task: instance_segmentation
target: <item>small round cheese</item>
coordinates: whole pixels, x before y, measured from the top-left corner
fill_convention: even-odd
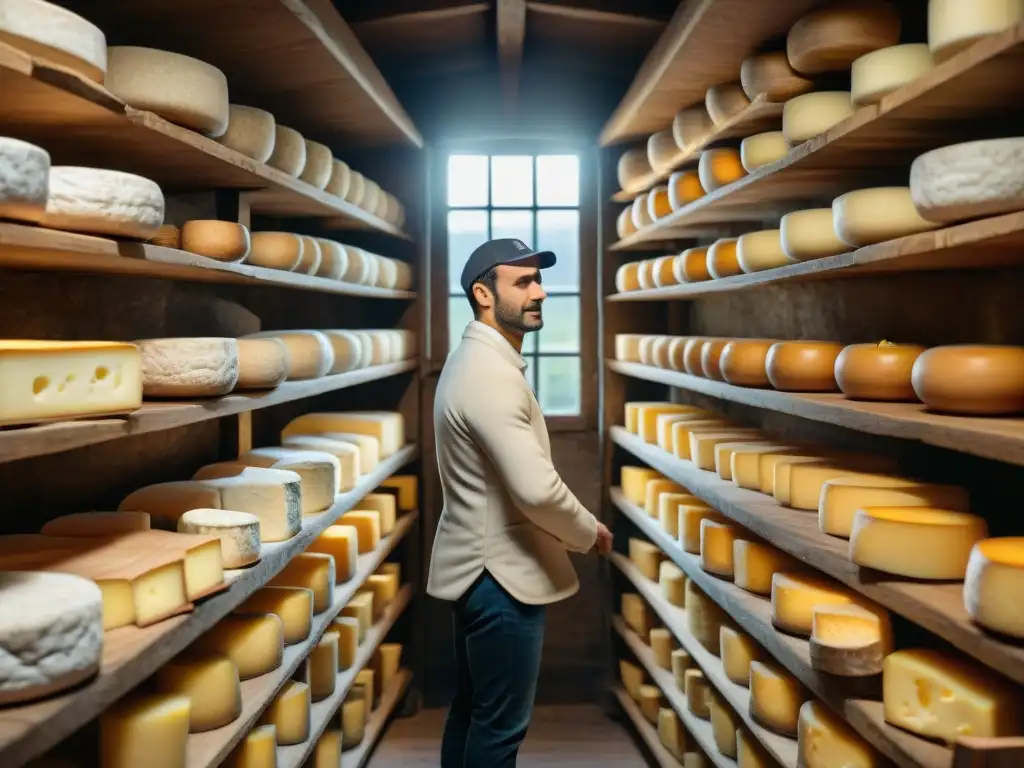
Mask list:
[[[361,201],[359,207],[369,212],[373,212],[376,207],[382,191],[378,184],[369,178],[365,178],[364,189],[364,193]]]
[[[619,239],[623,239],[638,231],[632,220],[632,207],[627,207],[622,210],[617,217],[616,226],[617,235]]]
[[[887,95],[915,80],[934,68],[934,61],[926,43],[898,45],[878,50],[865,54],[853,62],[851,73],[851,101],[854,106],[861,106],[878,103]]]
[[[789,153],[790,148],[782,131],[772,131],[751,136],[743,139],[740,148],[740,160],[743,167],[749,174],[756,169],[782,159]]]
[[[677,171],[670,176],[668,183],[669,204],[673,212],[706,195],[697,172],[691,171]]]
[[[720,360],[720,367],[723,380],[732,385],[749,387],[766,388],[771,385],[766,372],[766,361],[769,350],[777,342],[773,340],[753,339],[734,339],[724,346]]]
[[[783,133],[788,144],[791,148],[803,142],[825,133],[853,114],[855,110],[851,101],[851,93],[843,91],[819,91],[798,96],[786,102],[783,109]]]
[[[272,154],[266,162],[270,166],[292,177],[300,177],[304,170],[307,162],[305,140],[297,130],[276,123],[275,130],[275,142]]]
[[[38,223],[45,217],[49,189],[50,156],[45,150],[30,143],[0,136],[0,219]],[[0,22],[0,41],[4,24]],[[0,8],[0,19],[3,12]]]
[[[640,345],[643,335],[641,334],[624,334],[620,333],[615,335],[615,344],[614,359],[623,362],[639,363],[640,359],[639,355]]]
[[[264,331],[246,336],[250,339],[278,338],[287,346],[289,363],[288,380],[304,380],[323,377],[331,371],[334,365],[334,349],[328,337],[322,332],[311,330],[291,330],[287,331]]]
[[[901,401],[913,401],[917,399],[911,383],[911,375],[915,361],[925,350],[923,346],[904,344],[894,344],[884,341],[877,344],[856,344],[845,347],[835,361],[835,378],[840,389],[848,398],[896,402]]]
[[[185,512],[178,520],[177,529],[178,533],[197,534],[215,537],[220,540],[223,565],[225,569],[238,569],[259,561],[261,552],[260,519],[255,515],[245,512],[217,509],[193,509]]]
[[[369,254],[361,249],[351,246],[344,246],[346,251],[347,259],[347,268],[345,273],[342,278],[342,281],[357,284],[363,284],[368,280],[372,267]]]
[[[965,3],[961,0],[930,0],[928,8],[928,44],[937,62],[942,62],[970,46],[979,39],[997,34],[1024,21],[1024,4],[1016,0],[971,0]]]
[[[4,0],[0,5],[0,43],[8,44],[33,56],[54,62],[98,83],[103,83],[107,69],[107,46],[104,32],[80,16],[55,4],[41,0]]]
[[[379,269],[378,280],[377,282],[378,286],[387,289],[395,289],[397,283],[398,275],[396,262],[390,258],[382,257],[378,257]]]
[[[652,348],[652,361],[654,366],[665,369],[670,368],[670,347],[672,338],[667,336],[660,336],[655,341]]]
[[[347,252],[344,247],[335,241],[323,238],[317,238],[321,254],[320,264],[315,273],[317,276],[335,280],[340,280],[347,268]]]
[[[650,335],[648,336],[643,336],[640,341],[638,347],[638,355],[640,364],[649,366],[654,364],[654,343],[661,337]]]
[[[652,221],[656,221],[672,212],[667,186],[660,185],[654,187],[648,194],[647,200],[648,204],[648,214]]]
[[[413,276],[411,266],[405,262],[396,260],[395,264],[397,272],[397,277],[395,287],[398,290],[410,290],[413,286]]]
[[[103,648],[102,594],[95,582],[71,574],[44,572],[9,571],[0,574],[0,672],[0,705],[11,705],[45,697],[67,689],[86,681],[98,672]]]
[[[708,339],[707,337],[692,337],[687,340],[683,350],[683,368],[688,374],[696,376],[703,376],[702,356],[702,352],[704,344]]]
[[[298,265],[294,271],[303,274],[315,274],[319,268],[321,259],[321,251],[319,243],[317,239],[310,236],[302,235],[298,235],[302,241],[302,257]]]
[[[104,85],[109,91],[135,109],[151,111],[169,121],[210,137],[219,137],[227,131],[230,116],[227,79],[222,71],[205,62],[180,54],[148,48],[128,46],[112,46],[107,48],[108,66]]]
[[[701,185],[705,192],[710,193],[743,177],[746,173],[741,161],[739,152],[735,149],[726,147],[707,150],[701,153],[698,165],[698,174]]]
[[[230,103],[228,126],[225,133],[216,139],[222,145],[239,152],[260,163],[266,163],[273,153],[276,139],[276,122],[272,113],[257,108]]]
[[[163,225],[146,241],[150,244],[169,248],[180,249],[181,245],[181,229],[172,225]]]
[[[340,198],[344,199],[348,193],[351,182],[352,172],[348,165],[342,161],[333,158],[331,175],[326,187],[325,191]]]
[[[780,231],[776,229],[748,233],[740,236],[737,241],[737,259],[741,269],[745,274],[774,268],[788,264],[795,263],[785,253],[782,246]]]
[[[1024,640],[1024,614],[1021,610],[1021,601],[1024,594],[1024,537],[987,538],[974,544],[967,566],[964,587],[964,605],[971,618],[985,628]]]
[[[330,148],[320,143],[305,139],[305,149],[306,161],[299,179],[321,190],[326,188],[333,172],[333,158]]]
[[[783,251],[791,259],[799,262],[832,256],[850,251],[851,247],[839,238],[835,231],[833,212],[831,208],[824,208],[791,212],[782,217],[780,224],[780,234]]]
[[[673,138],[680,151],[687,152],[705,139],[715,126],[704,104],[700,104],[682,110],[675,115],[672,127]]]
[[[147,239],[157,232],[163,223],[165,208],[164,198],[159,186],[149,179],[123,172],[100,169],[66,166],[55,166],[50,169],[48,199],[42,225],[50,228],[141,239]]]
[[[667,129],[653,134],[648,138],[647,145],[648,162],[653,170],[660,174],[669,170],[679,154],[679,149],[676,144],[671,129]]]
[[[761,97],[771,102],[782,102],[811,90],[813,82],[801,76],[792,69],[785,51],[777,50],[749,57],[741,63],[740,82],[745,93],[751,101]]]
[[[704,341],[701,350],[701,371],[706,378],[718,381],[724,381],[720,364],[723,351],[732,340],[727,338],[712,338]]]
[[[632,211],[632,217],[634,225],[638,230],[650,225],[653,221],[650,215],[648,203],[648,195],[646,192],[638,195],[633,202]]]
[[[366,191],[367,181],[363,175],[356,171],[350,169],[350,182],[348,191],[345,197],[345,201],[357,207],[361,206]]]
[[[324,330],[325,334],[332,346],[334,354],[334,363],[329,373],[334,374],[348,372],[358,368],[362,359],[362,342],[357,334],[350,331],[338,329],[339,330]]]
[[[912,372],[912,384],[917,397],[930,409],[943,412],[970,415],[1009,415],[1024,411],[1024,348],[1019,347],[987,345],[953,345],[932,348],[921,354],[915,362]]]
[[[834,375],[835,361],[843,348],[843,344],[821,341],[785,341],[774,344],[769,350],[766,359],[766,373],[771,384],[776,390],[800,392],[831,392],[837,389]]]
[[[295,270],[303,259],[304,242],[300,237],[292,233],[276,232],[253,232],[251,236],[251,245],[250,252],[247,262],[252,265],[262,267],[287,271]]]
[[[847,70],[855,60],[866,53],[898,44],[900,38],[901,22],[897,11],[887,0],[838,0],[805,15],[792,26],[787,36],[787,53],[791,66],[797,71],[807,74]]]
[[[750,100],[744,92],[742,85],[738,81],[714,86],[707,90],[705,97],[705,106],[710,117],[715,126],[720,126],[750,106]]]
[[[376,286],[379,273],[379,260],[376,254],[364,251],[364,269],[362,278],[359,282],[364,285],[371,286]]]
[[[1024,174],[1019,173],[1024,161],[1024,138],[1005,138],[958,144],[936,149],[919,156],[911,165],[910,178],[911,195],[917,211],[929,221],[948,223],[1024,210]]]
[[[621,189],[628,190],[637,186],[645,176],[651,172],[646,146],[645,147],[629,149],[620,156],[617,165],[617,178]]]
[[[680,283],[689,283],[710,280],[712,276],[708,269],[708,247],[694,247],[684,251],[678,256],[675,264],[676,276]]]
[[[185,223],[181,230],[181,248],[192,253],[219,261],[234,263],[244,261],[249,254],[250,248],[250,234],[247,228],[234,222],[215,220],[193,220]]]
[[[640,290],[649,290],[655,288],[654,275],[653,271],[654,259],[648,259],[640,262],[637,274]]]
[[[234,389],[245,390],[273,389],[283,383],[287,378],[290,364],[287,347],[280,339],[272,338],[263,339],[237,339],[238,357],[238,378]]]
[[[204,397],[225,395],[232,391],[237,382],[239,374],[239,355],[236,340],[232,338],[167,338],[137,341],[141,355],[144,397]]]
[[[623,293],[640,289],[638,274],[639,268],[639,262],[632,262],[620,266],[616,272],[616,276],[615,280],[617,293]]]
[[[707,271],[712,278],[717,279],[742,274],[742,270],[739,263],[737,253],[737,238],[724,238],[718,240],[708,248],[706,258]]]
[[[673,285],[678,283],[675,276],[674,269],[675,256],[670,255],[659,257],[654,260],[652,271],[655,287],[661,288]]]
[[[938,228],[939,224],[927,221],[915,210],[909,187],[878,187],[849,192],[836,198],[832,204],[834,230],[842,241],[853,247],[861,247]]]

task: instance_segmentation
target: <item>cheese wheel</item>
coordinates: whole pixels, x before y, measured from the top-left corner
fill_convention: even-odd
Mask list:
[[[651,173],[651,168],[646,147],[629,149],[620,156],[617,166],[617,177],[620,187],[625,190],[641,185],[645,176]]]
[[[1019,171],[1024,159],[1024,138],[1005,138],[958,144],[936,149],[919,156],[911,165],[910,178],[911,195],[917,211],[926,219],[933,222],[948,223],[1024,210],[1024,179]]]
[[[934,68],[934,60],[926,43],[898,45],[881,49],[865,54],[853,62],[851,73],[851,101],[854,106],[861,106],[878,103],[887,95],[916,80]]]
[[[835,361],[835,377],[840,390],[851,399],[890,401],[913,401],[917,399],[911,381],[912,369],[917,359],[925,350],[923,346],[904,344],[894,344],[884,341],[877,344],[856,344],[845,347]]]
[[[805,15],[792,26],[787,36],[786,48],[790,65],[799,72],[807,74],[846,70],[858,58],[866,53],[898,44],[902,25],[897,11],[887,0],[838,0]]]
[[[347,164],[342,161],[337,159],[333,159],[331,176],[325,188],[325,191],[340,198],[344,199],[348,193],[351,184],[352,176],[351,170]]]
[[[718,148],[705,151],[701,154],[698,165],[698,174],[701,185],[705,192],[710,193],[739,179],[747,174],[741,162],[739,152],[732,148]]]
[[[700,180],[699,174],[692,171],[678,171],[671,175],[668,182],[668,189],[669,203],[672,211],[678,210],[688,204],[704,196],[705,192]]]
[[[251,236],[251,247],[247,261],[250,265],[286,271],[294,271],[303,260],[304,244],[302,238],[292,233],[274,232],[253,232]]]
[[[624,239],[635,233],[637,230],[632,218],[632,207],[627,207],[622,210],[617,217],[616,226],[617,235],[619,239]]]
[[[822,208],[791,212],[780,219],[780,234],[783,251],[791,260],[799,262],[832,256],[850,251],[851,247],[840,239],[835,230],[833,212],[831,208]]]
[[[929,408],[941,412],[971,415],[1008,415],[1024,411],[1024,348],[1018,347],[987,345],[952,345],[932,348],[921,354],[913,365],[912,384],[917,397]]]
[[[772,131],[751,136],[743,139],[740,148],[740,160],[744,169],[749,173],[761,167],[778,161],[785,157],[790,150],[783,131]]]
[[[233,263],[245,261],[250,252],[250,233],[246,227],[235,222],[215,220],[193,220],[185,223],[181,229],[181,248],[192,253],[219,261]]]
[[[413,286],[413,274],[410,265],[403,261],[396,260],[395,265],[397,273],[395,288],[398,290],[411,290]]]
[[[654,346],[656,341],[662,337],[654,336],[643,336],[638,346],[638,350],[639,362],[644,365],[654,365]]]
[[[230,103],[228,123],[225,133],[216,139],[219,143],[252,159],[259,163],[266,163],[273,153],[276,139],[276,121],[271,113],[258,108]]]
[[[373,180],[366,178],[365,182],[363,198],[359,204],[359,207],[371,213],[375,210],[382,192],[380,186]]]
[[[649,213],[649,208],[647,200],[648,194],[645,192],[637,196],[633,202],[632,213],[632,217],[634,225],[637,229],[642,229],[654,222]]]
[[[699,104],[682,110],[675,115],[672,127],[673,138],[680,151],[689,152],[697,145],[705,140],[715,126],[704,104]]]
[[[718,240],[708,248],[706,260],[708,273],[712,278],[717,279],[742,274],[742,270],[739,263],[737,253],[737,238],[724,238]]]
[[[744,92],[751,101],[761,97],[770,102],[782,102],[811,90],[813,82],[795,72],[790,65],[786,52],[781,49],[749,57],[741,63],[740,82]]]
[[[280,339],[267,338],[265,339],[241,339],[236,342],[238,350],[238,378],[235,386],[235,390],[273,389],[286,380],[290,364],[287,346]]]
[[[5,219],[35,223],[41,222],[45,215],[49,191],[50,157],[45,150],[30,143],[10,138],[0,137],[0,220]],[[4,39],[3,33],[4,25],[0,20],[0,42]]]
[[[737,258],[740,269],[745,273],[751,273],[795,263],[786,254],[782,247],[780,231],[776,229],[748,233],[740,236],[737,241]]]
[[[45,227],[104,235],[147,239],[157,232],[163,222],[165,210],[164,198],[159,186],[151,180],[132,174],[102,169],[68,166],[53,166],[49,174],[49,190],[45,214],[41,223]]]
[[[334,365],[334,352],[332,344],[325,334],[314,330],[290,330],[288,331],[266,331],[248,335],[246,338],[278,338],[284,343],[288,350],[289,368],[287,380],[299,380],[319,378],[329,374]]]
[[[321,190],[326,188],[333,172],[333,157],[330,149],[326,146],[305,138],[305,149],[306,161],[299,179]]]
[[[990,538],[975,543],[967,565],[964,587],[964,605],[971,618],[985,628],[1017,638],[1024,638],[1024,614],[1020,611],[1021,597],[1024,592],[1024,538],[1020,537]]]
[[[256,562],[260,559],[261,548],[260,519],[251,513],[219,509],[195,509],[187,511],[178,519],[177,532],[182,533],[209,536],[219,539],[221,546],[221,555],[224,568],[229,569],[241,568]]]
[[[852,247],[861,247],[937,228],[939,224],[927,221],[915,210],[909,187],[880,187],[853,191],[837,197],[832,206],[835,231],[841,240]]]
[[[673,132],[669,129],[652,134],[647,140],[647,151],[649,166],[656,172],[660,174],[669,170],[679,154],[679,150],[673,137]]]
[[[971,0],[970,4],[955,0],[930,0],[928,8],[928,45],[937,62],[944,61],[983,38],[997,34],[1024,21],[1024,4],[1017,0]]]
[[[614,356],[617,361],[639,363],[640,359],[639,354],[640,342],[643,337],[641,334],[624,334],[620,333],[615,335],[615,349]]]
[[[696,376],[703,376],[702,357],[702,353],[704,342],[708,340],[707,337],[691,337],[684,346],[683,353],[683,365],[684,369],[688,374]]]
[[[652,221],[656,221],[668,215],[673,210],[670,204],[669,195],[667,186],[660,185],[652,188],[647,197],[648,211],[648,215]]]
[[[104,83],[106,89],[134,108],[153,112],[167,120],[210,137],[219,137],[227,131],[230,116],[227,79],[222,71],[202,61],[180,54],[148,48],[128,46],[109,46],[107,50],[107,71]]]
[[[788,144],[791,148],[803,142],[825,133],[852,115],[855,110],[851,100],[851,93],[843,91],[818,91],[795,97],[786,102],[783,109],[782,131]]]
[[[102,84],[107,70],[107,46],[104,32],[82,17],[56,5],[42,0],[4,0],[0,13],[0,41],[28,53],[32,57],[45,59],[72,70],[86,78]]]
[[[328,373],[335,374],[355,370],[360,366],[363,359],[363,344],[357,333],[346,330],[337,329],[333,330],[327,330],[323,332],[331,344],[334,355],[334,362]]]
[[[674,272],[675,256],[665,256],[657,258],[653,262],[652,271],[655,287],[661,288],[677,284]]]
[[[315,274],[319,267],[321,259],[321,251],[320,246],[316,238],[304,235],[299,235],[303,245],[302,250],[302,257],[299,263],[294,270],[301,274]]]
[[[317,238],[321,253],[320,263],[315,273],[319,277],[335,280],[340,280],[348,266],[347,252],[344,247],[335,241],[322,238]]]
[[[752,660],[750,667],[750,714],[753,719],[769,730],[791,737],[796,737],[799,714],[802,705],[811,697],[801,683],[776,663],[762,660]]]
[[[705,281],[712,278],[707,263],[708,247],[696,247],[684,250],[678,257],[675,264],[677,278],[680,283],[688,283]]]
[[[342,281],[359,284],[368,284],[375,264],[372,262],[371,255],[367,252],[361,249],[351,246],[344,246],[347,256],[347,267],[346,271],[342,277]]]
[[[704,377],[719,381],[723,380],[720,364],[720,360],[724,349],[731,339],[725,338],[713,338],[704,341],[701,348],[701,370]]]
[[[239,358],[236,340],[231,338],[167,338],[136,341],[142,359],[143,392],[145,397],[203,397],[225,395],[233,389],[237,381],[239,372]]]
[[[713,86],[707,90],[705,97],[705,106],[710,117],[715,126],[720,126],[750,106],[750,100],[745,93],[739,81]]]
[[[362,205],[367,185],[367,179],[360,173],[351,169],[349,189],[344,201],[358,207]]]
[[[640,288],[638,276],[639,262],[632,262],[620,266],[616,272],[616,276],[615,280],[617,292],[622,293],[638,290]]]
[[[806,392],[831,392],[837,389],[834,373],[835,362],[844,347],[841,343],[820,341],[785,341],[776,343],[769,349],[766,359],[766,372],[771,385],[776,389],[783,391]]]
[[[769,350],[776,342],[772,340],[754,339],[734,339],[727,343],[721,352],[720,367],[722,379],[730,384],[749,387],[767,388],[771,385],[766,372],[766,361]]]
[[[834,768],[841,765],[850,768],[876,768],[884,764],[869,743],[864,740],[839,716],[831,712],[826,706],[815,700],[804,702],[800,710],[798,728],[798,746],[799,764],[805,768]]]
[[[379,269],[376,284],[379,287],[391,290],[395,289],[398,278],[397,264],[394,260],[384,257],[378,256],[377,260]]]
[[[275,142],[273,151],[266,163],[292,177],[299,177],[303,172],[307,161],[305,140],[299,132],[289,127],[279,124],[275,125]]]
[[[653,271],[654,263],[654,259],[648,259],[640,262],[637,275],[640,289],[645,290],[649,290],[655,288],[654,275]]]

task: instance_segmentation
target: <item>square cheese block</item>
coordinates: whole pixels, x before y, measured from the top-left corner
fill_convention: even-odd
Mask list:
[[[657,728],[659,740],[664,747],[679,761],[683,761],[683,756],[686,750],[688,733],[681,723],[675,711],[669,707],[663,707],[659,710]]]
[[[350,432],[330,431],[317,434],[321,437],[339,442],[352,444],[359,448],[360,464],[360,474],[369,474],[376,469],[381,459],[381,448],[380,440],[375,436]]]
[[[701,670],[696,668],[689,668],[684,671],[684,693],[687,704],[687,709],[695,716],[704,719],[710,719],[710,700],[711,692],[710,685]]]
[[[380,459],[388,458],[402,448],[405,444],[404,423],[402,415],[395,412],[369,411],[332,413],[326,412],[305,414],[291,421],[282,432],[282,439],[297,435],[313,435],[327,433],[354,433],[373,436],[380,441]]]
[[[660,563],[663,558],[661,550],[653,544],[643,539],[630,538],[628,543],[629,559],[645,577],[653,581],[658,580]]]
[[[234,462],[223,462],[204,467],[197,471],[193,479],[220,492],[220,508],[251,513],[260,519],[260,533],[262,542],[272,542],[285,541],[301,531],[302,506],[302,487],[300,474],[289,470],[254,467]]]
[[[239,456],[236,462],[252,466],[292,471],[298,474],[301,480],[302,502],[302,511],[304,515],[324,511],[332,506],[341,488],[342,471],[339,459],[334,455],[327,452],[277,447],[266,447],[252,450]]]
[[[643,669],[632,663],[626,660],[619,660],[619,666],[620,678],[627,693],[634,701],[638,701],[640,688],[644,683],[645,677]]]
[[[358,531],[354,526],[343,524],[329,526],[311,542],[306,551],[327,554],[334,558],[336,583],[345,583],[354,576],[358,563]]]
[[[359,633],[360,627],[359,620],[353,616],[343,616],[332,621],[331,628],[339,634],[338,647],[338,671],[343,671],[352,667],[355,663],[358,652],[360,637]]]
[[[212,536],[184,533],[175,533],[159,530],[147,530],[129,533],[111,538],[104,548],[113,557],[144,560],[152,557],[159,552],[164,552],[170,558],[183,558],[187,597],[191,602],[219,591],[225,588],[223,558],[220,540]]]
[[[0,390],[0,426],[27,424],[47,420],[130,413],[142,406],[142,379],[140,350],[135,345],[115,342],[78,342],[11,340],[0,340],[0,379],[5,383]]]
[[[621,613],[628,626],[646,643],[653,624],[651,609],[640,595],[633,593],[624,593],[621,597]]]
[[[294,558],[269,582],[270,586],[300,587],[312,591],[314,598],[313,613],[320,613],[328,609],[333,602],[334,586],[336,582],[334,560],[330,555],[317,553],[301,553]]]
[[[374,606],[375,620],[380,617],[397,596],[399,586],[397,576],[393,574],[373,574],[367,577],[366,586],[374,595]]]
[[[143,765],[155,768],[179,768],[186,765],[191,703],[188,696],[171,694],[135,692],[109,706],[100,716],[100,764],[107,768],[136,768]]]
[[[632,466],[623,466],[620,471],[620,483],[623,493],[628,501],[635,505],[643,507],[646,497],[646,490],[647,482],[661,477],[661,473],[648,467]]]
[[[355,685],[363,686],[367,693],[367,698],[370,705],[366,711],[367,719],[371,713],[379,704],[380,692],[374,669],[364,668],[357,673],[355,680]]]
[[[260,719],[259,724],[273,724],[276,728],[278,746],[284,746],[304,743],[309,737],[311,721],[311,692],[308,684],[290,679],[280,690]]]
[[[353,510],[342,515],[338,521],[339,525],[356,527],[358,535],[358,546],[359,554],[364,554],[374,551],[380,543],[381,533],[380,515],[377,511]]]
[[[299,643],[307,638],[311,630],[314,604],[314,594],[311,589],[279,586],[267,586],[258,590],[247,598],[233,613],[240,615],[270,613],[279,617],[283,624],[284,644],[289,645]]]
[[[266,674],[278,668],[283,661],[284,643],[284,623],[280,617],[272,613],[246,615],[230,615],[222,619],[189,647],[202,652],[223,654],[233,662],[237,669],[240,680],[246,680]]]
[[[189,650],[164,665],[155,675],[155,685],[160,692],[188,697],[190,701],[190,733],[203,732],[226,726],[241,715],[242,707],[239,673],[233,662],[226,656],[215,653],[197,653]]]
[[[292,449],[317,452],[323,452],[331,455],[337,459],[339,467],[338,491],[343,493],[353,490],[361,477],[360,465],[361,461],[359,448],[355,444],[335,440],[331,440],[319,435],[309,435],[295,434],[282,438],[282,444],[287,449]]]
[[[660,497],[664,494],[678,494],[687,493],[687,490],[673,481],[664,478],[650,479],[645,486],[643,506],[648,515],[653,518],[657,519],[659,514]]]
[[[414,475],[396,475],[388,478],[381,483],[381,488],[394,489],[397,493],[397,500],[398,506],[401,511],[411,511],[416,509],[418,505],[418,478]]]
[[[374,609],[373,605],[374,599],[373,593],[368,591],[360,591],[344,606],[341,612],[342,616],[356,619],[358,623],[358,643],[362,643],[373,624]]]
[[[381,536],[387,536],[392,532],[395,526],[397,518],[397,508],[395,495],[385,493],[369,493],[360,500],[356,508],[359,510],[378,511],[380,518]]]
[[[373,663],[382,691],[386,691],[399,672],[401,664],[402,645],[397,643],[382,643],[375,654]]]

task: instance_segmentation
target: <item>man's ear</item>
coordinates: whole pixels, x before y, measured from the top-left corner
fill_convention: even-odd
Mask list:
[[[482,283],[478,282],[473,284],[472,289],[474,298],[478,306],[482,309],[488,309],[493,307],[494,303],[494,296],[488,287]]]

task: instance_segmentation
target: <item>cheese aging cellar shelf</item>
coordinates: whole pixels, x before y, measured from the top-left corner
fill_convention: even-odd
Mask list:
[[[655,728],[645,719],[638,706],[621,686],[614,685],[612,692],[649,752],[652,756],[658,768],[678,768],[679,762],[662,744]],[[714,763],[718,768],[736,768],[735,761],[714,753],[717,758]],[[711,725],[704,723],[709,735]]]
[[[382,737],[388,721],[396,711],[411,683],[412,678],[410,670],[402,669],[383,691],[379,705],[370,716],[365,726],[363,740],[358,746],[344,753],[343,760],[345,768],[363,768],[368,765],[374,749]]]

